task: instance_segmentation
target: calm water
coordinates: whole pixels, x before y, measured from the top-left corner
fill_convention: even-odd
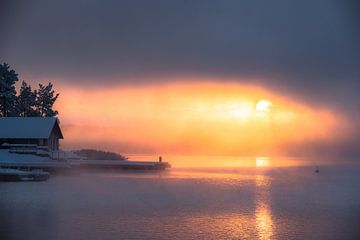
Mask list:
[[[105,171],[93,172],[76,172],[54,176],[47,182],[0,183],[0,239],[55,239],[105,239],[291,239],[360,239],[360,166],[322,166],[320,174],[315,174],[312,167],[293,167],[264,170],[258,169],[226,170],[187,170],[175,169],[162,173],[141,173]]]

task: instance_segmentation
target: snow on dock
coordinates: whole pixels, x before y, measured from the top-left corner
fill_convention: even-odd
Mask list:
[[[0,149],[0,167],[12,168],[27,169],[43,169],[50,170],[55,169],[64,169],[70,167],[69,163],[65,161],[58,161],[45,156],[41,156],[32,154],[25,154],[13,153],[6,149]]]
[[[102,168],[121,169],[147,170],[163,170],[170,167],[170,164],[166,162],[157,162],[139,161],[117,160],[72,160],[71,163],[72,167],[98,168]]]
[[[43,169],[47,171],[55,171],[64,169],[75,168],[86,168],[109,169],[121,169],[144,170],[163,170],[171,167],[169,163],[165,162],[158,162],[154,161],[150,162],[146,161],[139,161],[117,160],[87,160],[79,158],[75,158],[73,153],[65,152],[60,153],[56,152],[47,156],[41,156],[33,154],[27,154],[13,153],[6,149],[0,149],[0,167],[12,168],[25,169]]]
[[[0,168],[0,181],[46,181],[50,176],[50,174],[41,170],[25,171],[20,170],[16,169],[10,169]]]

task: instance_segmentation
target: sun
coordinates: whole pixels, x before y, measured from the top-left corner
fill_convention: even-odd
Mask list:
[[[272,110],[273,106],[272,102],[268,100],[261,100],[257,102],[256,107],[256,111],[263,112],[270,112]]]
[[[256,167],[268,167],[270,164],[270,162],[268,158],[266,157],[257,157],[256,160],[255,165],[256,163]]]

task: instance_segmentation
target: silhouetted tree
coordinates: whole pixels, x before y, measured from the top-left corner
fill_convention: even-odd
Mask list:
[[[16,72],[12,69],[10,69],[10,66],[6,63],[2,63],[4,64],[0,64],[0,116],[12,116],[16,115],[15,109],[15,105],[16,95],[15,85],[18,80],[18,76]]]
[[[39,89],[32,91],[31,86],[23,81],[20,89],[19,96],[16,92],[15,85],[18,80],[18,74],[6,63],[2,63],[4,64],[0,64],[0,117],[15,116],[28,117],[32,116],[47,117],[54,117],[59,113],[55,110],[53,110],[53,106],[59,95],[52,89],[54,84],[50,83],[46,85],[39,84]]]
[[[53,110],[53,106],[59,95],[57,92],[55,95],[55,91],[52,89],[53,85],[54,84],[50,83],[49,84],[45,86],[41,84],[39,84],[39,89],[37,90],[36,97],[36,109],[41,117],[53,117],[57,115],[59,113],[55,110]]]
[[[36,105],[36,99],[37,91],[32,91],[31,86],[29,85],[24,81],[23,80],[20,90],[19,94],[16,98],[15,107],[17,116],[26,117],[40,116],[40,114],[38,110],[37,112]]]
[[[91,149],[80,149],[82,150],[77,150],[73,151],[73,152],[82,157],[84,157],[88,159],[89,160],[126,160],[128,159],[124,156],[120,154],[113,152],[108,152],[99,150]]]

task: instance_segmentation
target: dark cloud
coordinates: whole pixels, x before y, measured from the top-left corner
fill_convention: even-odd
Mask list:
[[[7,61],[22,74],[33,77],[59,77],[69,82],[77,78],[77,84],[133,84],[158,79],[165,82],[170,76],[189,75],[258,79],[258,83],[280,92],[288,92],[302,99],[348,108],[352,113],[360,110],[360,98],[357,93],[360,88],[360,49],[359,4],[355,1],[333,1],[329,0],[309,1],[249,1],[221,0],[136,1],[55,1],[39,0],[31,2],[27,1],[3,2],[1,6],[0,26],[7,31],[1,37],[0,55],[2,61]]]

